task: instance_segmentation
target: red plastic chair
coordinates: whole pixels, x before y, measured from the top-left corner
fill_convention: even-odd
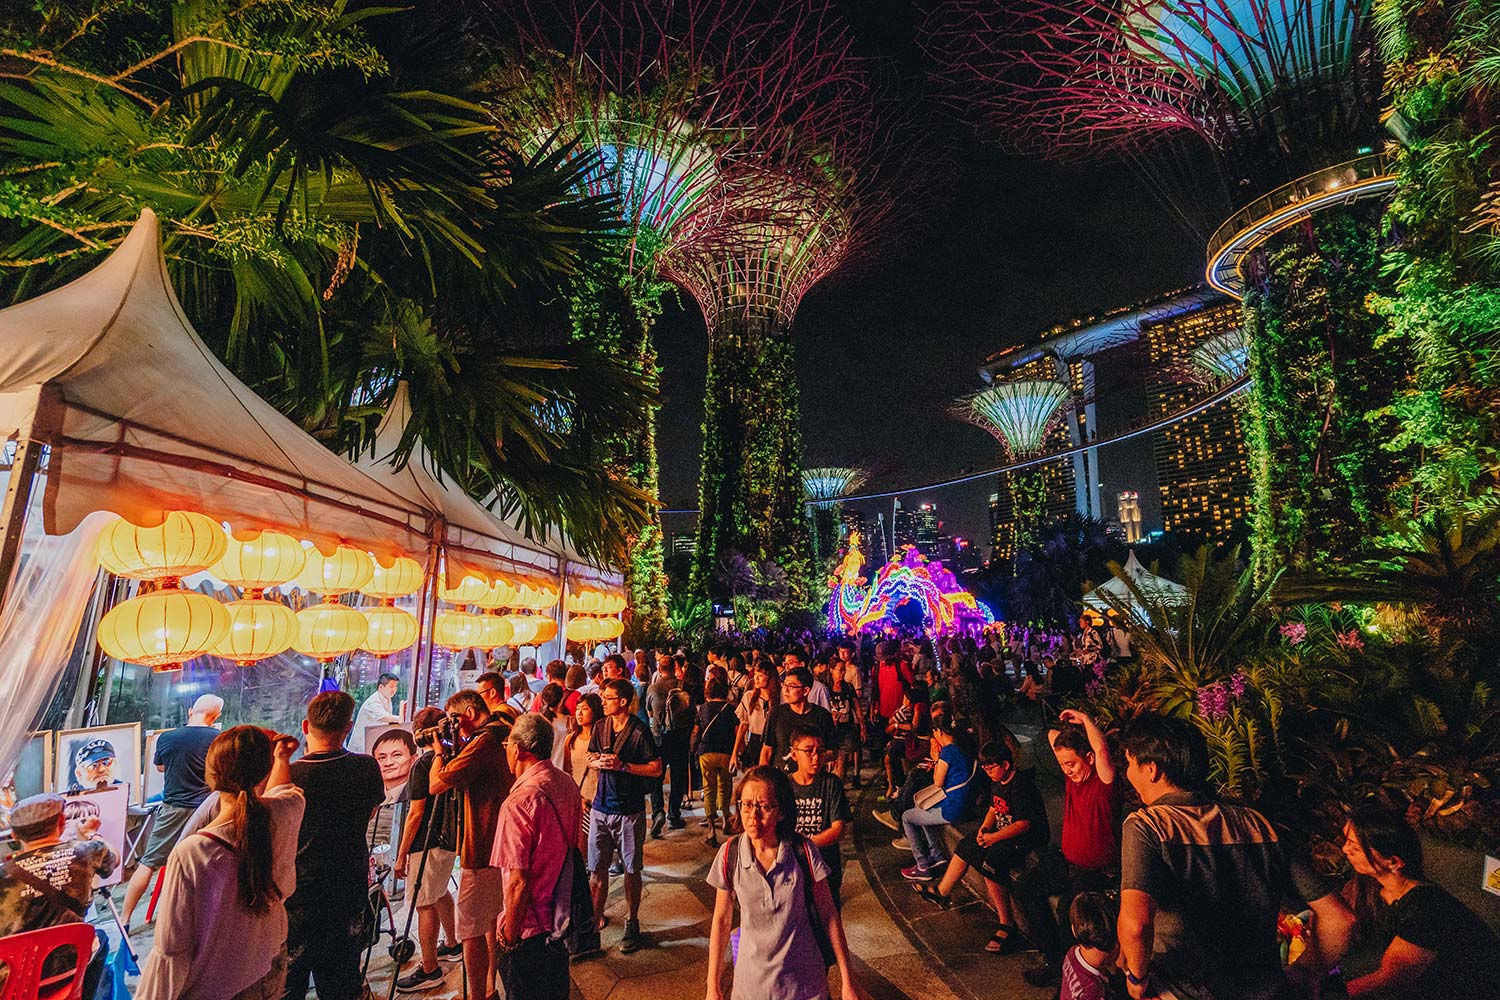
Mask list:
[[[79,1000],[82,994],[85,969],[89,962],[96,937],[93,926],[83,922],[74,922],[0,938],[0,975],[5,977],[0,987],[0,1000]],[[72,971],[42,978],[47,958],[59,948],[71,945],[77,953]]]

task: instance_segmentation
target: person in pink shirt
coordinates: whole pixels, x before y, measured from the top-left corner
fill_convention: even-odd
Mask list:
[[[514,783],[500,809],[491,865],[503,871],[505,908],[499,923],[496,949],[509,954],[509,962],[502,963],[501,978],[508,1000],[565,1000],[569,995],[569,957],[564,942],[554,940],[554,895],[571,891],[572,881],[565,868],[581,822],[579,787],[571,777],[551,764],[553,727],[545,717],[530,712],[516,721],[505,744]]]

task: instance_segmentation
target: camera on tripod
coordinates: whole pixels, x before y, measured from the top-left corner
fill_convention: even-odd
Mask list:
[[[415,741],[420,745],[426,745],[435,741],[448,753],[452,753],[461,747],[465,741],[462,734],[459,714],[449,712],[436,726],[418,730],[413,734]]]

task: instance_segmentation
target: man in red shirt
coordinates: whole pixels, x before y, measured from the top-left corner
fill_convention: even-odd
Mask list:
[[[877,732],[881,732],[900,706],[904,692],[911,684],[913,677],[910,666],[900,658],[899,647],[895,642],[886,641],[880,643],[876,650],[878,663],[875,673],[875,694],[872,700],[874,709],[879,715],[879,725],[873,727]]]
[[[1062,959],[1072,943],[1070,928],[1057,924],[1049,897],[1062,896],[1059,912],[1068,913],[1073,897],[1084,891],[1104,891],[1118,883],[1121,848],[1119,818],[1121,791],[1105,737],[1090,716],[1071,708],[1060,713],[1058,726],[1049,730],[1048,739],[1066,780],[1060,851],[1055,848],[1042,853],[1039,863],[1016,880],[1014,891],[1034,944],[1044,953],[1045,964],[1022,974],[1034,986],[1054,986],[1060,981]]]

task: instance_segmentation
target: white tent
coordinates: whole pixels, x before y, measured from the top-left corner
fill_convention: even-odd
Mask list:
[[[1140,563],[1132,549],[1123,568],[1124,572],[1141,592],[1152,600],[1171,605],[1182,603],[1186,598],[1186,590],[1182,585],[1151,573]],[[1115,606],[1125,605],[1138,613],[1143,612],[1131,590],[1121,578],[1117,576],[1089,592],[1084,598],[1085,606],[1102,610]]]

